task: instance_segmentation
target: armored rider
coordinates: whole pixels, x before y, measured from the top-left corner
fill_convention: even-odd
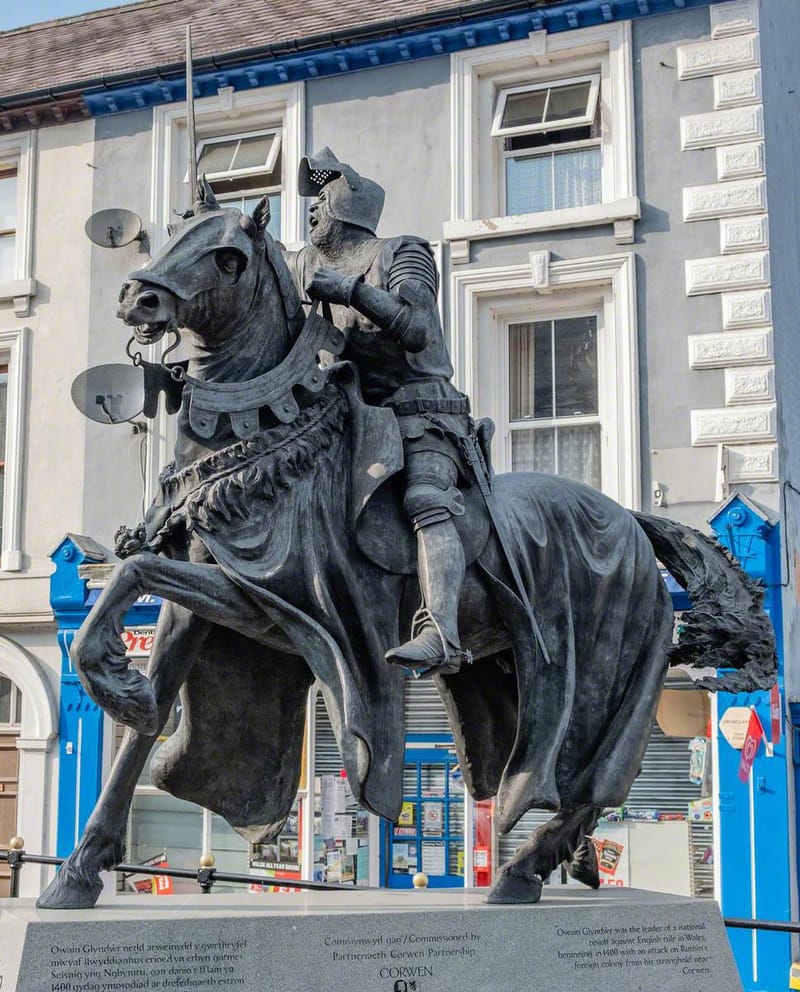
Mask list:
[[[348,334],[343,357],[357,365],[365,402],[389,407],[396,413],[404,446],[404,510],[417,537],[419,581],[424,604],[415,616],[410,641],[387,652],[386,659],[413,671],[415,675],[454,673],[464,658],[459,639],[457,616],[465,569],[464,551],[453,518],[464,514],[464,500],[457,483],[467,477],[457,440],[470,433],[469,402],[450,382],[453,373],[437,307],[438,275],[430,245],[418,237],[377,238],[375,232],[384,204],[384,189],[362,176],[326,148],[315,157],[302,159],[299,172],[300,195],[316,198],[309,210],[310,245],[286,257],[300,292],[330,304],[334,323]]]

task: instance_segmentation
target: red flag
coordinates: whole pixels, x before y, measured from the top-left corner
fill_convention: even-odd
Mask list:
[[[774,748],[781,742],[782,724],[781,697],[777,681],[772,687],[770,693],[771,738],[771,742]]]
[[[752,708],[745,739],[742,747],[740,764],[738,774],[739,779],[746,783],[749,778],[750,772],[760,744],[765,735],[760,721],[755,709]]]

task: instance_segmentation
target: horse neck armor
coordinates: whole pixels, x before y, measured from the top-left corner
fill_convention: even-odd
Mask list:
[[[209,439],[216,435],[220,414],[228,414],[234,434],[242,440],[253,439],[260,430],[259,411],[266,407],[279,423],[292,424],[299,415],[300,407],[293,392],[297,386],[312,396],[319,393],[328,382],[328,371],[319,366],[318,355],[322,350],[338,356],[345,347],[345,335],[320,313],[316,303],[308,315],[301,332],[288,355],[280,364],[259,376],[243,382],[213,382],[194,378],[182,370],[176,376],[185,383],[184,400],[188,408],[190,427],[200,438]]]

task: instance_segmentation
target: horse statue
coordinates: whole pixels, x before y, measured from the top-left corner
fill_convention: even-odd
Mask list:
[[[251,215],[219,206],[205,183],[193,210],[154,259],[122,288],[118,313],[141,343],[156,342],[167,330],[183,329],[193,340],[189,363],[166,366],[161,386],[180,404],[175,461],[166,467],[132,554],[119,563],[72,645],[71,659],[89,696],[127,729],[113,769],[76,848],[37,902],[44,909],[91,907],[102,889],[99,872],[123,860],[127,817],[138,776],[179,692],[183,707],[181,723],[153,759],[151,775],[158,787],[217,812],[252,843],[278,835],[299,787],[306,696],[315,679],[320,683],[353,794],[371,812],[395,821],[401,809],[404,746],[403,673],[384,659],[419,605],[412,539],[391,488],[402,466],[402,443],[391,411],[363,403],[355,370],[348,362],[319,363],[319,353],[341,354],[345,336],[314,309],[307,318],[279,249],[267,232],[268,208],[263,201]],[[604,807],[623,804],[641,764],[669,663],[736,669],[712,685],[739,690],[769,686],[774,676],[774,642],[759,590],[722,549],[700,534],[669,520],[630,512],[582,484],[541,474],[511,473],[493,478],[494,513],[511,536],[511,563],[475,493],[468,486],[462,536],[468,568],[459,610],[459,632],[474,661],[452,674],[433,675],[450,720],[465,786],[477,800],[496,796],[496,824],[505,833],[532,807],[555,812],[500,870],[490,902],[537,902],[544,880],[559,863],[588,886],[599,886],[596,854],[589,838]],[[146,677],[128,666],[120,636],[126,610],[145,592],[164,598]],[[687,590],[693,602],[678,645],[672,645],[673,611],[655,554]],[[521,578],[528,605],[511,573]]]

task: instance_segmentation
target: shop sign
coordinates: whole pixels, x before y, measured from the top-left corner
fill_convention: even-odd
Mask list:
[[[422,802],[422,831],[424,835],[433,836],[441,836],[443,831],[443,803],[440,801],[436,802]]]
[[[127,657],[132,658],[145,658],[149,657],[152,647],[156,628],[153,626],[146,626],[144,627],[126,628],[121,632],[121,637],[125,646],[125,652]]]
[[[719,720],[719,728],[725,739],[732,747],[741,750],[744,744],[750,720],[751,711],[749,707],[743,706],[731,706]]]

